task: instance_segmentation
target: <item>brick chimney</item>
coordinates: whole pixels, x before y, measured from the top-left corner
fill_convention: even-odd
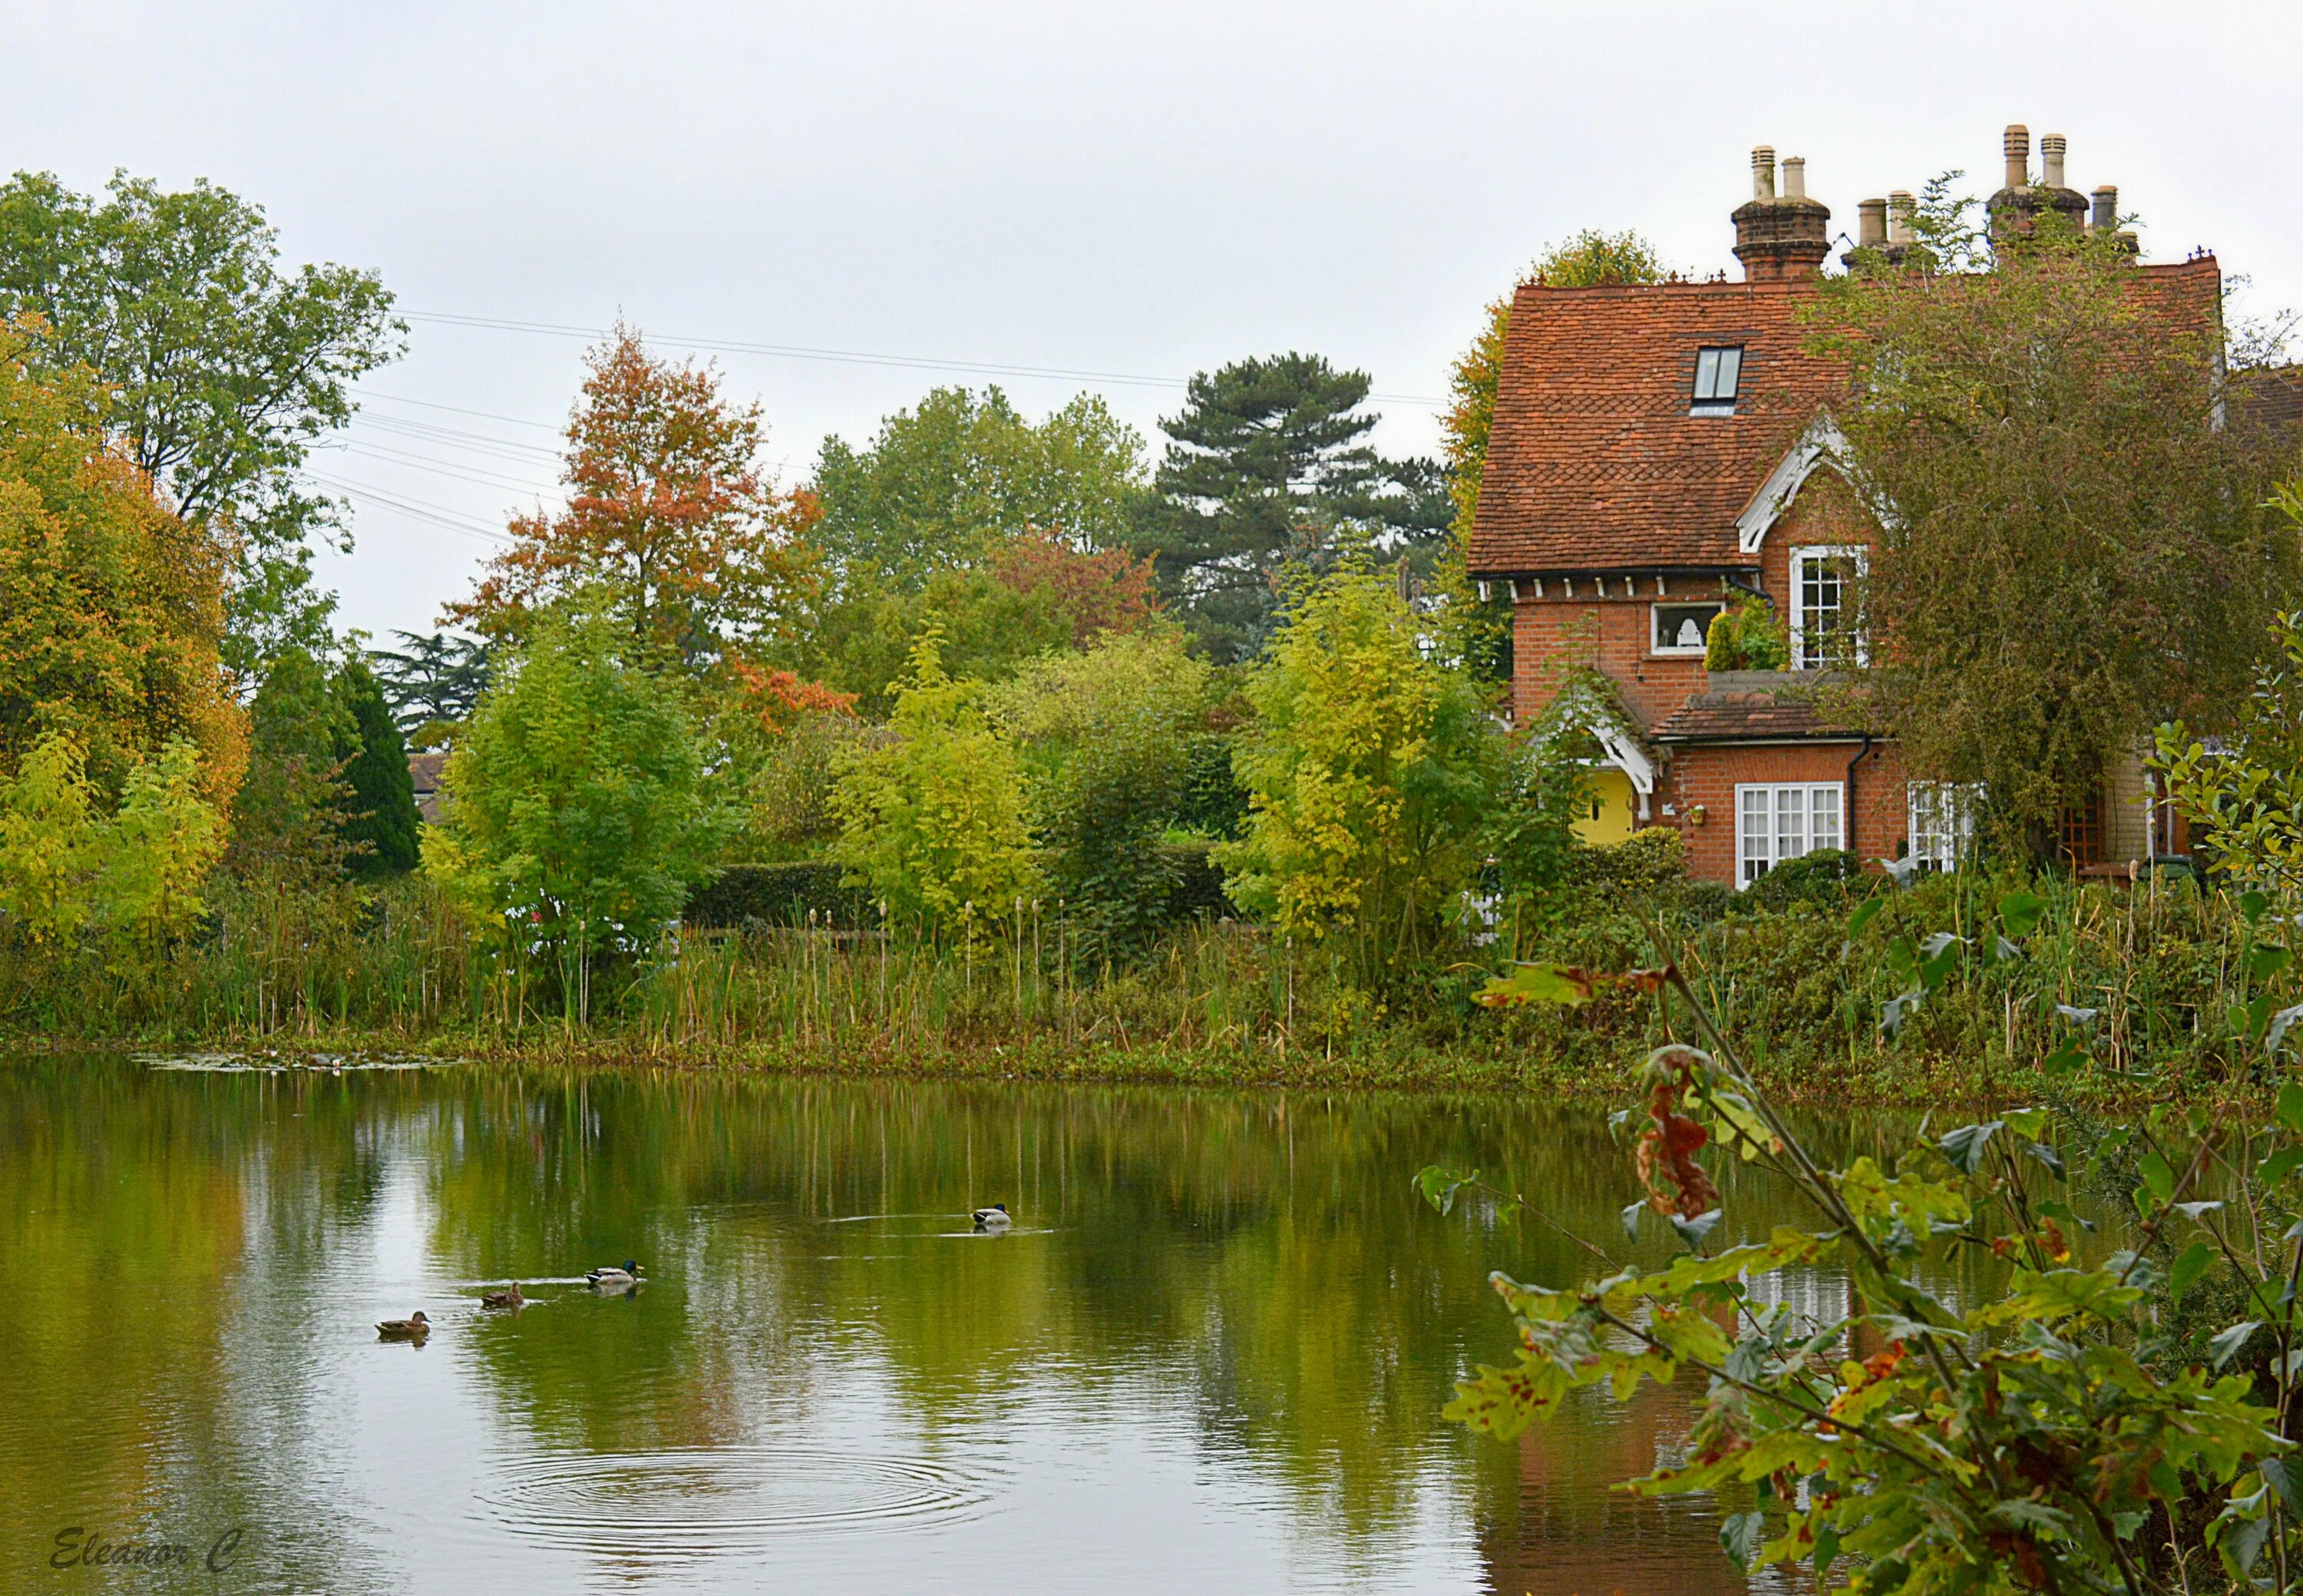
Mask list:
[[[1737,234],[1734,252],[1750,283],[1814,278],[1830,250],[1829,208],[1806,196],[1803,157],[1789,157],[1784,164],[1784,192],[1776,193],[1775,153],[1771,146],[1760,146],[1752,152],[1753,197],[1732,214]]]

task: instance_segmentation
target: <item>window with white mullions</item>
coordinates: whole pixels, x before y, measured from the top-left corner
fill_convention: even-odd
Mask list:
[[[1924,868],[1940,872],[1953,871],[1971,843],[1983,790],[1978,784],[1915,781],[1907,784],[1907,857],[1919,861]]]
[[[1865,550],[1852,547],[1807,547],[1792,549],[1789,561],[1792,605],[1790,637],[1793,669],[1804,671],[1868,663],[1865,642],[1856,623],[1854,584],[1866,569]]]
[[[1651,652],[1659,654],[1700,655],[1705,652],[1709,625],[1725,606],[1718,602],[1690,604],[1658,603],[1651,606],[1652,629]]]
[[[1814,851],[1843,848],[1843,784],[1835,783],[1739,784],[1737,788],[1737,845],[1740,886],[1747,887],[1774,866]]]

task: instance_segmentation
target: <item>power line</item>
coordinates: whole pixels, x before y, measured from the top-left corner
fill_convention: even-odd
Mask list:
[[[541,422],[529,419],[372,391],[366,391],[359,395],[363,401],[374,400],[456,413],[557,433],[564,432],[564,425]]]
[[[1186,379],[1010,363],[978,362],[664,334],[653,335],[654,342],[714,351],[978,375],[1110,384],[1173,390],[1187,388]],[[408,320],[435,325],[596,340],[614,335],[611,329],[448,313],[402,311]],[[1370,393],[1370,399],[1438,409],[1447,401],[1419,395]]]
[[[486,487],[506,488],[540,497],[553,491],[551,487],[492,472],[377,444],[349,441],[320,447],[345,452]]]
[[[384,492],[364,484],[351,482],[307,469],[302,474],[322,486],[432,525],[507,546],[514,541],[503,532],[487,527],[461,511]]]

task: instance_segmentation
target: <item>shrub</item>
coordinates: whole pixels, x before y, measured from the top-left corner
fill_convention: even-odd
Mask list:
[[[1684,842],[1678,830],[1658,826],[1645,828],[1617,843],[1577,846],[1569,865],[1569,881],[1583,891],[1614,898],[1646,891],[1685,878]]]
[[[913,647],[911,676],[898,685],[888,745],[852,752],[844,761],[833,803],[843,828],[831,850],[851,884],[867,888],[887,905],[896,920],[939,934],[956,930],[965,936],[1008,921],[1013,899],[1037,897],[1042,884],[1029,842],[1022,776],[1014,751],[992,729],[982,706],[979,683],[953,681],[942,670],[937,636],[932,630]]]
[[[1800,902],[1837,908],[1857,891],[1862,874],[1860,857],[1849,850],[1819,849],[1772,866],[1742,893],[1743,899],[1756,908],[1780,911]]]
[[[756,924],[771,926],[806,925],[813,913],[818,922],[851,929],[873,925],[877,916],[870,895],[845,883],[842,866],[822,862],[737,864],[725,868],[714,880],[691,892],[682,916],[686,923],[701,927],[730,928]]]
[[[1789,663],[1788,640],[1784,629],[1766,602],[1755,596],[1746,596],[1716,614],[1707,631],[1705,665],[1708,671],[1781,671]]]

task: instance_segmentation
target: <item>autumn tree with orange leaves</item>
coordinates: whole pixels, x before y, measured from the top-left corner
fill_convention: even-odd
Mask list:
[[[445,619],[494,638],[518,641],[540,610],[571,601],[601,608],[632,634],[643,659],[696,677],[789,632],[792,601],[806,590],[808,562],[797,538],[817,517],[813,498],[804,491],[779,492],[757,463],[765,432],[756,404],[738,408],[722,396],[715,370],[653,357],[637,331],[620,323],[610,340],[590,352],[581,397],[568,427],[564,511],[514,517],[509,528],[513,545],[490,562],[471,598],[446,608]]]

